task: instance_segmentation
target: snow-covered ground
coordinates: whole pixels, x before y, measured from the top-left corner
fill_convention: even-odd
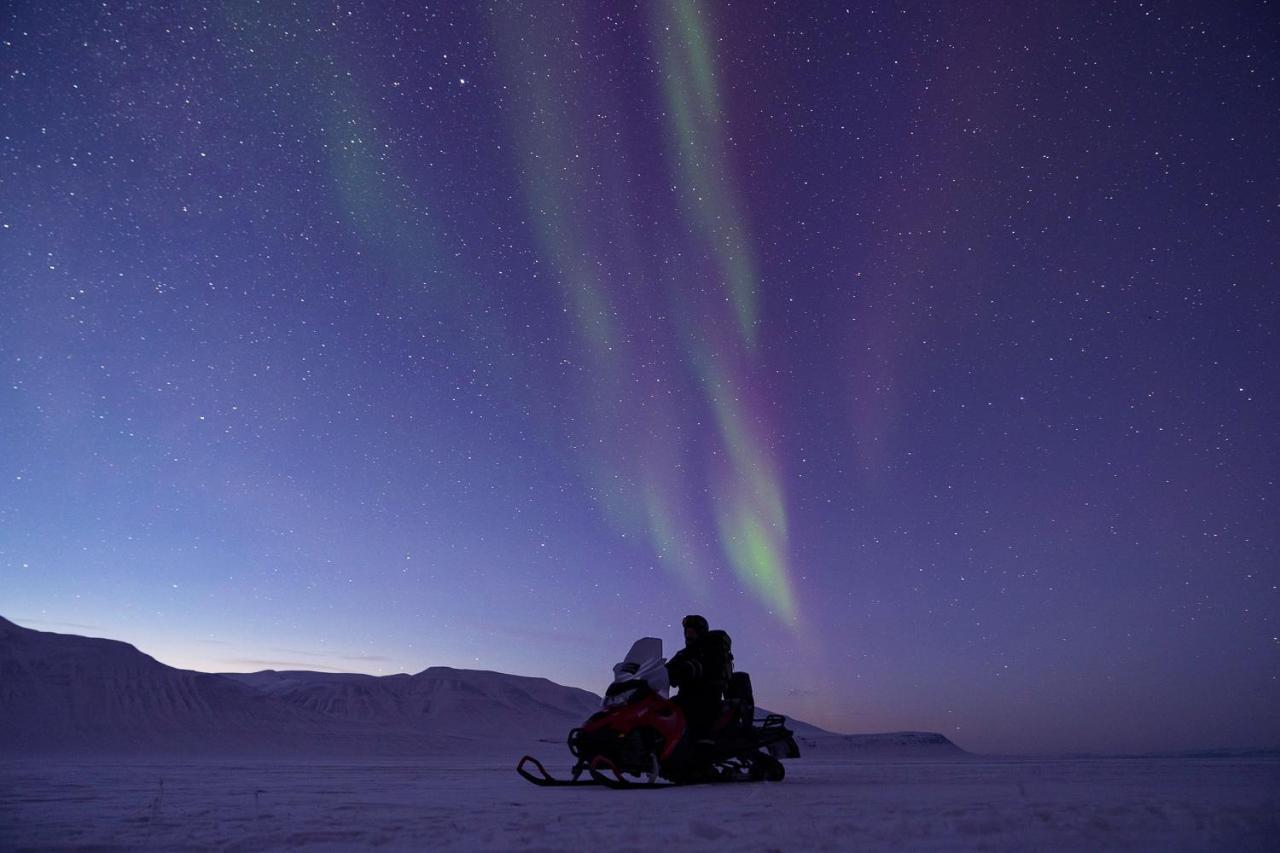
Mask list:
[[[882,849],[1007,850],[1280,850],[1280,759],[1273,757],[1217,759],[986,759],[926,760],[823,758],[814,754],[788,763],[784,782],[650,791],[537,788],[516,777],[511,760],[496,756],[372,762],[132,760],[126,763],[21,760],[0,762],[0,848],[189,849],[257,850],[295,848],[334,850],[374,847],[397,850],[878,850]],[[554,772],[564,772],[568,752],[543,743],[539,751]]]

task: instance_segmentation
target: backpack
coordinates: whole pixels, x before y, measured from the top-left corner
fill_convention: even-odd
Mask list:
[[[705,641],[709,647],[721,653],[725,662],[723,672],[714,674],[710,673],[707,674],[710,679],[724,684],[729,681],[733,673],[733,655],[731,651],[731,638],[725,630],[712,630],[707,633]]]

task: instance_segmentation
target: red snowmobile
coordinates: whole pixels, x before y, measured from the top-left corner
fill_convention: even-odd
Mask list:
[[[757,721],[749,674],[733,673],[720,714],[705,737],[691,739],[682,707],[667,697],[669,688],[660,638],[644,638],[634,643],[625,660],[614,667],[615,679],[606,692],[602,709],[568,734],[568,747],[576,759],[570,779],[554,779],[537,759],[526,754],[517,765],[517,772],[531,783],[544,786],[603,785],[615,788],[656,788],[682,784],[762,781],[780,781],[785,773],[781,758],[799,758],[798,746],[782,715],[769,715]]]

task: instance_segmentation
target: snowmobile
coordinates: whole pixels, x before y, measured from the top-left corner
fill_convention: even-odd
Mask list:
[[[699,783],[781,781],[786,773],[781,758],[799,758],[799,749],[784,716],[771,714],[757,720],[749,674],[732,673],[720,714],[705,737],[691,738],[683,709],[668,696],[669,685],[660,638],[643,638],[633,644],[625,659],[614,666],[614,680],[606,690],[602,708],[568,734],[567,745],[576,760],[569,779],[554,778],[535,757],[526,754],[517,765],[517,773],[530,782],[542,786],[601,785],[613,788],[656,788]]]

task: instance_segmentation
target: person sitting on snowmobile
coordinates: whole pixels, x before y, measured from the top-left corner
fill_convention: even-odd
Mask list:
[[[710,631],[707,619],[700,615],[688,615],[682,622],[686,644],[666,665],[670,684],[680,689],[673,701],[680,705],[686,716],[690,739],[707,737],[721,710],[724,690],[732,673],[732,655],[730,649],[730,638],[725,631]]]

